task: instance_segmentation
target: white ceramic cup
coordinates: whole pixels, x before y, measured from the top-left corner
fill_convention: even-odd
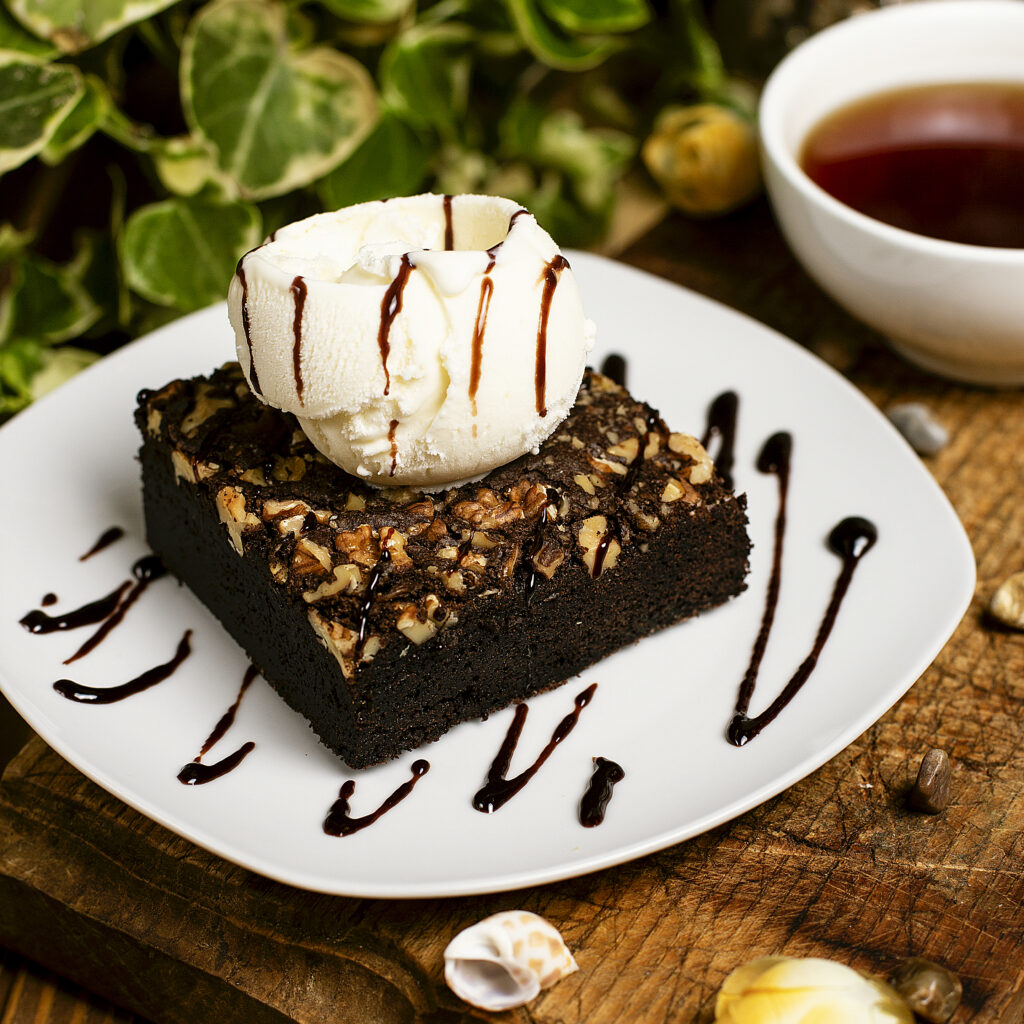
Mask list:
[[[808,132],[828,114],[856,100],[885,91],[921,85],[966,82],[1024,82],[1024,3],[1019,0],[922,0],[853,17],[819,33],[790,53],[771,74],[762,95],[759,116],[766,187],[784,236],[811,277],[852,314],[886,335],[897,352],[924,368],[966,382],[1007,386],[1024,383],[1024,249],[1000,249],[935,240],[881,223],[839,202],[810,180],[798,163]]]

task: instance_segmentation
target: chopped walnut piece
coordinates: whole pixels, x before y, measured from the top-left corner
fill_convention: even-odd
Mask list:
[[[486,529],[492,529],[505,526],[513,522],[524,518],[523,508],[518,502],[512,501],[501,502],[491,489],[481,488],[477,493],[477,500],[469,500],[457,503],[452,510],[455,516],[476,526]]]
[[[671,433],[668,439],[668,445],[671,451],[688,456],[695,463],[689,470],[688,474],[690,483],[697,485],[705,483],[711,479],[714,469],[713,462],[707,452],[696,438],[689,435],[678,433]]]
[[[243,532],[258,526],[259,521],[255,514],[247,510],[244,495],[240,488],[229,486],[220,488],[216,496],[216,504],[219,518],[227,528],[230,542],[239,555],[243,554]]]
[[[193,484],[197,482],[195,470],[192,460],[176,449],[171,451],[171,460],[176,482],[182,480]]]
[[[533,554],[531,560],[535,570],[550,580],[564,560],[565,554],[561,547],[552,540],[545,540]]]
[[[271,471],[271,476],[275,481],[284,482],[294,482],[301,481],[305,476],[307,465],[304,459],[299,456],[280,457],[275,454]]]
[[[290,535],[297,536],[301,531],[306,516],[311,508],[304,502],[298,499],[286,501],[270,499],[263,503],[262,517],[265,522],[273,522],[282,536]]]
[[[610,461],[602,458],[596,457],[588,453],[586,457],[589,463],[601,474],[612,474],[625,475],[627,471],[626,467],[623,463]]]
[[[336,659],[345,679],[352,679],[355,671],[354,658],[358,637],[356,632],[324,617],[312,607],[307,613],[311,625],[321,642]]]
[[[308,603],[314,603],[341,593],[353,593],[359,591],[363,588],[361,571],[354,563],[346,563],[333,567],[333,578],[321,584],[316,590],[303,593],[303,599]]]
[[[405,550],[406,540],[404,535],[392,527],[383,527],[380,533],[380,546],[388,550],[392,566],[397,569],[404,569],[413,565],[412,560]]]
[[[150,408],[147,415],[146,426],[146,430],[149,435],[155,438],[159,438],[162,419],[162,412],[158,409],[154,408]]]
[[[604,572],[614,567],[621,552],[621,545],[616,537],[610,533],[607,519],[603,514],[587,518],[581,525],[579,536],[579,543],[583,553],[583,560],[593,578],[597,578]],[[599,562],[599,553],[602,557]]]
[[[687,480],[670,477],[666,482],[660,500],[665,503],[671,503],[682,499],[686,504],[693,504],[699,502],[699,494]]]
[[[188,415],[181,421],[180,430],[184,436],[190,437],[195,434],[199,426],[220,409],[232,408],[235,404],[234,400],[230,398],[216,398],[211,396],[212,388],[208,383],[201,383],[197,389],[195,405]]]
[[[608,454],[622,458],[628,463],[632,463],[638,456],[640,442],[638,437],[631,437],[614,445],[608,449]]]
[[[587,475],[581,474],[577,474],[574,478],[574,482],[584,491],[590,495],[594,495],[596,492],[593,484]]]
[[[368,567],[374,566],[378,560],[378,547],[373,537],[372,530],[369,524],[363,524],[352,531],[341,531],[336,534],[334,541],[336,548],[347,556],[349,560],[363,566]]]
[[[360,511],[366,508],[366,504],[365,499],[360,495],[350,491],[347,497],[345,507],[345,511]]]
[[[266,486],[267,482],[262,467],[255,467],[244,470],[239,476],[239,479],[257,486],[262,487]]]
[[[332,562],[330,553],[327,548],[313,541],[307,537],[299,537],[296,543],[292,559],[291,568],[293,575],[300,576],[332,570]]]

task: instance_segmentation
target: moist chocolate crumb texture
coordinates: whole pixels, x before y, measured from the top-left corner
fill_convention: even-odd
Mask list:
[[[743,590],[749,549],[744,502],[725,489],[697,439],[670,431],[658,414],[606,377],[588,370],[571,414],[540,447],[474,482],[434,494],[370,487],[323,458],[289,415],[264,405],[250,391],[237,363],[203,377],[140,393],[136,419],[143,436],[141,456],[148,540],[167,565],[216,615],[283,699],[307,718],[322,741],[354,768],[368,767],[436,739],[453,726],[555,687],[621,646],[723,602]],[[644,679],[623,679],[621,685],[643,687]]]

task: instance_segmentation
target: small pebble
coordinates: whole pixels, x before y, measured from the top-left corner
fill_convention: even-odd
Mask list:
[[[921,957],[910,957],[892,975],[891,984],[920,1018],[933,1024],[942,1024],[951,1017],[959,1005],[962,994],[962,984],[956,975],[940,965]]]
[[[989,604],[989,613],[1000,622],[1012,628],[1019,630],[1024,630],[1024,572],[1017,572],[1006,579],[995,592]]]
[[[912,402],[892,406],[887,411],[887,416],[908,442],[919,454],[928,456],[936,454],[949,443],[949,434],[945,427],[935,419],[928,407],[920,403]]]
[[[908,804],[911,809],[930,814],[938,814],[948,806],[950,795],[951,767],[949,757],[945,751],[937,748],[930,748],[923,759],[917,777],[908,799]]]

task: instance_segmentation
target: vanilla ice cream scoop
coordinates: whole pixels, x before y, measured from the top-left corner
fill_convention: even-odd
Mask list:
[[[254,392],[270,405],[293,413],[316,448],[343,469],[374,484],[439,488],[478,476],[535,448],[567,415],[575,399],[595,329],[585,317],[572,271],[553,241],[528,212],[508,199],[471,195],[426,195],[367,203],[290,224],[241,259],[228,295],[239,360]]]

